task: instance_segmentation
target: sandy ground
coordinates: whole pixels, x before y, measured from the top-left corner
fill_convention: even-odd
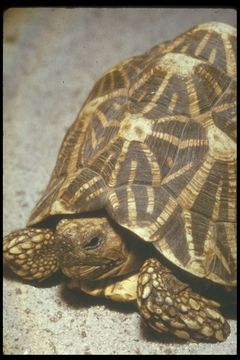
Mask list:
[[[4,235],[14,229],[24,227],[31,210],[45,187],[55,162],[57,153],[65,131],[69,127],[95,81],[109,68],[125,58],[143,52],[157,43],[172,38],[195,24],[210,21],[222,21],[232,25],[236,25],[236,11],[229,9],[79,9],[37,8],[33,9],[10,9],[5,13],[4,22],[4,226]],[[39,285],[22,281],[6,270],[4,280],[4,311],[3,315],[4,345],[4,354],[236,354],[236,320],[230,320],[231,334],[225,343],[213,344],[188,344],[154,332],[144,327],[140,317],[133,307],[109,302],[84,295],[78,291],[66,289],[66,277],[56,276]]]

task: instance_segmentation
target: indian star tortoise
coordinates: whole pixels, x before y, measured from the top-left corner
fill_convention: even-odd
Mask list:
[[[17,274],[26,279],[45,279],[60,269],[66,275],[72,279],[72,285],[94,296],[103,296],[121,302],[135,302],[142,317],[147,324],[158,332],[170,332],[183,339],[191,341],[224,341],[230,333],[230,326],[220,312],[219,302],[202,295],[196,285],[218,286],[231,292],[236,285],[236,216],[235,212],[236,184],[236,28],[223,23],[211,22],[198,25],[178,36],[174,40],[161,43],[140,56],[131,57],[108,71],[94,86],[76,119],[64,137],[53,172],[46,190],[34,209],[25,229],[13,231],[4,238],[4,262]]]

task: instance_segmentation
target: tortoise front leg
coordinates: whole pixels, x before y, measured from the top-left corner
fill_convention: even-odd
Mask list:
[[[17,230],[4,237],[3,242],[3,252],[4,264],[6,264],[18,275],[26,279],[35,279],[42,280],[50,276],[59,269],[59,264],[55,252],[55,241],[54,234],[50,229],[44,228],[33,228],[29,227],[21,230]]]
[[[220,305],[217,302],[207,299],[196,293],[186,284],[177,279],[173,273],[156,259],[147,259],[141,268],[138,281],[137,302],[139,310],[141,314],[149,326],[160,332],[170,332],[183,339],[191,341],[202,341],[209,342],[224,341],[230,333],[230,326],[220,313],[218,309]]]

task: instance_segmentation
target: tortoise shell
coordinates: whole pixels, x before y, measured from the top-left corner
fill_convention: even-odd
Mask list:
[[[235,193],[236,153],[236,43],[236,29],[226,24],[213,22],[196,26],[177,37],[154,47],[144,54],[127,59],[107,72],[94,86],[76,119],[65,135],[52,176],[45,192],[33,211],[27,225],[33,225],[52,215],[61,214],[74,214],[103,209],[121,226],[130,230],[144,240],[151,243],[167,258],[177,266],[197,276],[207,278],[219,284],[235,285],[236,241]]]

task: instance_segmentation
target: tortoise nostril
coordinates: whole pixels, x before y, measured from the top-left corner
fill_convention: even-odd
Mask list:
[[[59,235],[56,236],[56,250],[59,256],[61,257],[65,254],[70,252],[73,251],[74,246],[73,243],[71,234],[67,233]]]

